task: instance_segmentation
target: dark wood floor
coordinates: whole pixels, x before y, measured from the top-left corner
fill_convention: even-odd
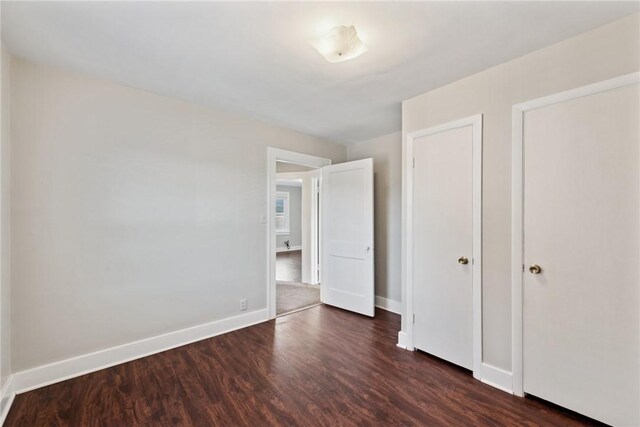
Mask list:
[[[301,250],[282,252],[276,253],[276,281],[295,282],[301,282],[302,278],[301,269],[302,271],[302,262],[301,258],[302,252]]]
[[[469,372],[422,353],[405,351],[396,346],[400,317],[382,310],[372,319],[325,306],[318,306],[288,316],[56,384],[17,396],[4,426],[92,426],[183,425],[206,426],[319,425],[326,426],[385,425],[456,426],[498,425],[511,426],[524,425],[565,426],[588,425],[591,421],[534,400],[518,398],[483,384],[473,378]]]

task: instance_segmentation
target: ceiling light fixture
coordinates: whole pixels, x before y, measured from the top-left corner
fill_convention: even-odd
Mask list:
[[[340,26],[332,29],[328,34],[313,40],[309,42],[329,63],[335,63],[344,61],[355,58],[366,52],[367,48],[362,42],[359,37],[354,26],[344,27],[346,26]]]

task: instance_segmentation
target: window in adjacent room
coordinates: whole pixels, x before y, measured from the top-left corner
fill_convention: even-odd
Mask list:
[[[282,235],[283,234],[290,234],[290,220],[289,197],[289,192],[276,192],[276,202],[275,206],[276,212],[275,218],[276,226],[276,234]]]

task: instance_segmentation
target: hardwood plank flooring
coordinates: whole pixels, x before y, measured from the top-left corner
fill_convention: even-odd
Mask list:
[[[272,425],[305,426],[407,425],[424,426],[519,425],[563,426],[596,425],[594,421],[537,400],[518,398],[483,384],[472,377],[470,372],[420,352],[409,352],[396,347],[400,316],[378,310],[374,320],[327,306],[317,306],[281,318],[69,380],[17,396],[4,426],[262,426]]]
[[[282,252],[276,253],[276,281],[295,282],[301,282],[302,278],[301,270],[302,268],[302,262],[301,258],[302,252],[301,250]]]

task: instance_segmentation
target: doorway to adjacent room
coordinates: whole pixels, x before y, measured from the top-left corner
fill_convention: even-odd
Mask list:
[[[320,172],[317,168],[279,161],[276,165],[275,230],[276,252],[276,317],[321,304],[319,268],[319,184]]]
[[[373,159],[364,159],[332,165],[330,159],[269,147],[267,175],[268,209],[266,217],[261,220],[268,225],[267,242],[268,257],[267,268],[267,303],[269,319],[321,303],[373,317],[375,313],[374,304]],[[300,265],[300,281],[293,282],[294,287],[282,286],[286,280],[277,280],[277,254],[296,252],[295,242],[292,238],[292,214],[293,196],[282,188],[278,189],[278,180],[290,187],[301,185],[301,234],[300,263],[292,253],[288,259],[280,256],[283,277],[291,277]],[[284,289],[303,291],[304,285],[310,285],[319,291],[320,298],[308,302],[306,296],[301,299],[305,302],[295,306],[284,307],[284,302],[293,302],[296,298],[286,299]],[[278,281],[281,292],[278,297]]]

